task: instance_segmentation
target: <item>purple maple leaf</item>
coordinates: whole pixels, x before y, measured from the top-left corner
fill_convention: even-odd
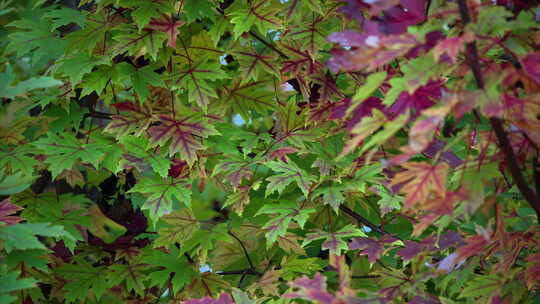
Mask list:
[[[192,299],[185,301],[181,302],[184,304],[234,304],[234,302],[232,298],[229,294],[225,293],[221,293],[218,299],[214,299],[209,296],[207,296],[197,299]]]
[[[352,117],[346,122],[346,126],[349,131],[353,129],[356,124],[361,121],[361,119],[367,116],[371,116],[373,109],[378,109],[384,112],[385,108],[380,99],[375,97],[369,97],[358,105],[356,107],[352,113]],[[345,115],[351,103],[351,98],[346,98],[341,101],[334,107],[330,116],[331,119],[342,119]]]
[[[418,242],[407,240],[405,242],[405,247],[397,252],[397,255],[403,257],[404,261],[410,260],[417,256],[420,252],[425,251],[429,251],[435,249],[434,245],[435,243],[435,239],[433,236],[425,239],[420,242]]]
[[[380,32],[387,34],[401,34],[407,31],[408,26],[417,24],[425,20],[426,0],[401,0],[399,6],[395,6],[384,11],[384,15],[379,17],[375,17],[374,20],[378,21]]]
[[[438,242],[438,246],[440,250],[444,250],[450,247],[454,246],[458,246],[463,244],[463,240],[460,234],[454,231],[451,231],[441,235]]]
[[[412,109],[414,113],[413,114],[413,118],[418,116],[421,111],[430,107],[435,104],[435,100],[440,99],[442,94],[443,88],[443,81],[439,80],[431,81],[425,85],[419,88],[412,94],[405,92],[401,93],[400,95],[394,103],[388,110],[392,117],[397,117],[402,114],[406,112],[407,109]]]
[[[527,55],[521,59],[522,63],[522,65],[525,71],[529,76],[530,77],[539,84],[540,84],[540,52],[535,52],[537,53],[531,53]]]
[[[363,238],[361,237],[352,239],[348,247],[352,250],[356,249],[360,249],[360,255],[367,255],[369,263],[375,263],[382,255],[385,249],[385,245],[392,243],[398,239],[390,236],[385,235],[379,240],[368,238]]]
[[[410,50],[405,56],[408,60],[409,59],[415,58],[422,54],[426,53],[436,46],[438,42],[445,38],[445,36],[442,32],[438,31],[434,31],[427,33],[425,37],[426,42],[415,47]]]

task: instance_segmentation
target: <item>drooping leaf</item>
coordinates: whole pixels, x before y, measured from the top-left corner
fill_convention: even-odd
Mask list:
[[[15,249],[19,250],[26,249],[46,249],[45,245],[38,240],[37,236],[52,237],[59,238],[57,237],[62,237],[73,240],[73,236],[64,230],[62,226],[54,225],[50,225],[46,223],[20,223],[15,225],[0,227],[0,237],[4,242],[4,248],[8,253]]]

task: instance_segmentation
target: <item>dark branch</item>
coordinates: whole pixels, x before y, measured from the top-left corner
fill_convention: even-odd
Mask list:
[[[359,222],[373,230],[381,234],[390,234],[370,221],[354,211],[348,207],[344,205],[340,205],[339,209]]]
[[[378,278],[381,276],[377,275],[354,275],[350,277],[353,279],[365,279]]]
[[[522,173],[506,132],[504,130],[502,120],[495,117],[490,118],[490,123],[496,135],[499,147],[503,153],[513,179],[520,192],[530,205],[536,212],[537,218],[540,222],[540,199],[535,192],[531,189]],[[467,49],[466,58],[470,66],[477,85],[480,89],[484,89],[484,82],[478,59],[478,54],[475,42],[469,42],[466,47]],[[469,11],[467,5],[466,0],[458,0],[459,9],[462,20],[465,26],[470,20]]]
[[[220,271],[216,272],[216,274],[221,275],[253,275],[262,276],[262,273],[256,271],[252,269],[248,268],[248,269],[239,270],[227,271]]]
[[[229,236],[230,235],[238,241],[241,246],[244,253],[244,255],[245,255],[251,270],[255,272],[256,272],[255,268],[248,253],[246,248],[241,240],[234,234],[230,231],[228,231]]]

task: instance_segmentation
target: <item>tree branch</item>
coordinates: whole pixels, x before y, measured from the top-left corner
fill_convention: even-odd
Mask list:
[[[241,246],[244,253],[244,255],[245,255],[251,270],[258,273],[255,269],[255,268],[248,253],[246,248],[241,240],[234,234],[229,230],[228,233],[230,235],[238,241]]]
[[[370,221],[354,211],[348,207],[343,204],[339,206],[339,209],[359,222],[373,230],[381,234],[390,234],[377,226]]]
[[[241,270],[224,271],[220,271],[216,272],[216,274],[221,275],[253,275],[262,276],[262,273],[261,273],[250,268]]]
[[[520,192],[530,205],[535,211],[537,216],[537,220],[540,221],[540,199],[535,192],[531,189],[522,173],[506,132],[504,130],[502,120],[495,117],[490,118],[490,123],[496,135],[499,147],[503,153],[513,179]],[[471,69],[477,85],[479,88],[483,90],[485,86],[478,59],[478,54],[475,42],[474,41],[466,44],[466,58]],[[467,5],[466,0],[457,0],[462,21],[465,25],[470,22],[470,17]]]

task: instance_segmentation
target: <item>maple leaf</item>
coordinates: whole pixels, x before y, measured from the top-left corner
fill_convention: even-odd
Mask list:
[[[173,247],[170,252],[166,252],[154,249],[145,254],[141,260],[141,261],[157,268],[157,269],[148,274],[150,281],[160,287],[163,287],[169,279],[172,285],[174,294],[175,293],[179,292],[184,285],[190,282],[192,277],[196,276],[196,273],[186,260],[185,256],[179,254],[179,250]]]
[[[464,48],[467,43],[474,41],[475,37],[473,33],[467,32],[461,36],[448,38],[439,41],[433,50],[433,55],[437,60],[441,60],[441,57],[445,54],[449,56],[454,63],[458,55]]]
[[[339,208],[339,206],[343,203],[345,199],[342,193],[345,187],[340,185],[332,184],[325,187],[319,187],[313,192],[313,197],[316,197],[322,195],[323,197],[324,204],[330,205],[336,213]]]
[[[250,201],[249,193],[250,187],[244,187],[238,187],[238,191],[232,193],[228,196],[227,197],[223,204],[223,208],[233,205],[233,211],[237,213],[237,214],[241,216],[243,212],[244,208],[244,207],[248,205]]]
[[[492,244],[492,240],[488,239],[482,235],[475,235],[468,237],[464,240],[465,244],[457,249],[458,255],[454,263],[458,263],[472,256],[476,255],[481,254],[486,247]]]
[[[392,94],[389,90],[383,104],[388,105],[391,107],[387,110],[395,117],[404,113],[409,109],[413,109],[413,118],[418,116],[422,110],[426,109],[434,105],[436,100],[441,98],[443,90],[442,81],[430,81],[429,83],[415,90],[412,94],[408,92],[401,92],[395,101],[391,98],[387,97]],[[396,89],[400,90],[399,86],[395,86]]]
[[[274,53],[267,54],[261,51],[258,51],[253,47],[243,45],[232,49],[231,53],[237,60],[240,65],[241,72],[243,77],[240,83],[244,84],[250,81],[255,81],[262,78],[263,75],[270,74],[276,76],[280,75],[275,66],[271,63],[278,59]]]
[[[128,114],[129,115],[113,115],[111,121],[104,130],[104,132],[108,132],[116,134],[118,138],[125,136],[133,132],[136,136],[140,136],[155,119],[152,110],[150,103],[137,104],[129,102],[118,102],[120,103],[111,104],[117,109]]]
[[[275,100],[274,102],[275,93],[271,91],[269,87],[272,83],[268,80],[261,80],[244,83],[237,81],[233,82],[231,85],[224,87],[220,93],[220,97],[216,106],[223,107],[229,113],[239,113],[246,122],[253,116],[253,111],[259,114],[264,114],[275,108]]]
[[[129,192],[136,192],[148,194],[147,198],[141,209],[146,209],[150,211],[150,217],[155,221],[164,215],[170,214],[172,210],[173,199],[176,199],[189,208],[191,205],[191,189],[187,187],[190,186],[185,180],[175,180],[167,178],[162,178],[158,176],[142,178]]]
[[[157,117],[160,124],[147,130],[150,136],[150,143],[153,145],[163,145],[170,140],[169,147],[169,155],[172,156],[178,152],[181,158],[191,166],[197,158],[196,151],[204,148],[201,139],[213,135],[219,135],[212,125],[203,124],[203,121],[192,116],[177,118],[167,115],[158,115]]]
[[[51,225],[48,223],[20,223],[13,225],[0,227],[0,239],[3,240],[3,245],[7,253],[11,252],[14,249],[47,249],[43,243],[38,240],[37,236],[60,238],[64,238],[68,240],[74,240],[73,236],[68,232],[64,230],[63,226],[57,225]]]
[[[16,20],[5,25],[8,27],[14,27],[18,30],[9,32],[7,39],[8,43],[6,47],[6,53],[15,53],[17,57],[21,57],[25,55],[30,55],[31,62],[36,63],[40,61],[48,61],[52,59],[57,59],[62,57],[66,45],[66,41],[50,30],[51,23],[46,20],[33,20],[29,18]]]
[[[204,56],[196,61],[185,64],[171,75],[171,79],[174,83],[173,89],[181,89],[187,91],[190,102],[195,103],[201,107],[205,111],[206,111],[211,98],[217,98],[216,89],[211,85],[211,81],[229,78],[229,75],[222,70],[219,62],[205,61]]]
[[[412,241],[406,240],[405,243],[405,248],[399,250],[396,254],[402,257],[404,261],[408,261],[412,259],[420,253],[422,252],[434,250],[435,238],[433,237],[429,237],[419,242]]]
[[[233,304],[235,303],[232,298],[228,293],[221,293],[217,299],[213,299],[212,297],[208,296],[203,297],[198,299],[192,299],[181,302],[184,304]]]
[[[68,281],[64,286],[63,290],[66,291],[65,298],[71,303],[84,299],[88,296],[88,292],[91,291],[95,296],[99,300],[108,288],[114,286],[108,282],[104,277],[106,274],[107,268],[104,266],[94,266],[83,259],[76,259],[76,263],[70,264],[65,264],[55,269],[54,273]]]
[[[277,283],[279,278],[281,277],[282,271],[273,269],[272,270],[266,271],[258,281],[248,288],[248,290],[253,290],[260,289],[266,295],[270,295],[277,296],[279,295],[279,291]]]
[[[296,255],[288,255],[284,256],[280,264],[282,268],[282,275],[283,279],[287,280],[291,280],[297,277],[297,274],[302,274],[313,275],[317,271],[322,269],[323,267],[322,263],[316,258],[300,258]]]
[[[258,210],[255,216],[262,214],[274,214],[274,217],[262,227],[267,230],[266,235],[268,245],[273,244],[279,236],[285,236],[291,220],[295,220],[302,229],[309,217],[310,214],[316,211],[312,208],[304,209],[299,208],[294,202],[281,202],[278,204],[265,204],[262,208]]]
[[[124,157],[128,158],[127,155],[129,155],[129,160],[133,160],[133,156],[138,159],[148,161],[154,172],[158,173],[162,177],[167,177],[169,174],[169,169],[171,166],[171,162],[161,153],[148,151],[149,147],[148,140],[144,137],[137,137],[130,135],[128,135],[120,138],[120,142],[124,147],[126,153]]]
[[[142,255],[137,256],[126,264],[114,264],[108,268],[108,272],[106,278],[111,286],[115,286],[121,284],[125,284],[125,289],[128,291],[135,291],[136,294],[140,295],[144,295],[145,286],[144,282],[147,278],[147,276],[144,272],[146,269],[146,264],[144,264],[142,259]]]
[[[158,230],[158,237],[154,243],[154,247],[159,247],[163,246],[167,247],[171,246],[175,243],[181,243],[190,239],[199,228],[199,222],[188,208],[184,208],[163,216],[160,220],[168,225]]]
[[[243,179],[247,179],[251,178],[252,174],[251,167],[252,163],[236,156],[235,158],[225,160],[219,163],[215,166],[213,171],[212,176],[214,176],[222,172],[229,172],[226,177],[226,179],[233,187],[237,189],[241,184]]]
[[[363,238],[353,238],[349,244],[349,249],[353,250],[356,249],[360,249],[360,255],[367,255],[368,261],[372,264],[379,260],[386,249],[384,245],[391,245],[398,240],[392,236],[384,235],[381,239]]]
[[[360,70],[366,68],[369,72],[383,65],[388,63],[396,58],[405,54],[418,43],[415,37],[409,34],[386,36],[387,35],[365,33],[361,34],[353,31],[345,31],[333,33],[328,37],[329,42],[337,43],[344,47],[351,48],[350,50],[340,49],[334,49],[330,52],[333,56],[328,63],[331,69],[336,73],[340,68],[346,71]]]
[[[402,165],[406,170],[395,175],[391,183],[391,187],[401,183],[406,183],[399,191],[406,194],[404,204],[404,208],[409,209],[413,207],[413,205],[422,205],[428,200],[430,192],[434,192],[444,198],[444,194],[446,193],[446,179],[449,167],[447,163],[441,162],[435,165],[417,162],[410,162]]]
[[[167,16],[166,15],[159,19],[154,19],[149,22],[148,28],[154,30],[163,32],[167,34],[168,40],[168,46],[173,47],[171,48],[176,48],[176,38],[179,32],[177,29],[185,23],[183,21],[177,20],[173,17]]]
[[[297,289],[297,291],[290,292],[283,295],[283,297],[288,298],[298,298],[303,299],[317,303],[321,303],[328,304],[334,303],[335,297],[327,291],[326,277],[319,272],[311,279],[306,276],[299,278],[294,281],[289,283],[290,287]]]
[[[136,26],[129,24],[122,24],[114,28],[115,34],[113,38],[115,42],[112,47],[108,51],[112,56],[116,56],[125,52],[130,56],[134,56],[136,58],[147,55],[155,60],[157,59],[158,53],[167,37],[166,33],[160,31],[156,31],[148,29],[145,29],[141,31]]]
[[[23,220],[21,217],[14,215],[16,212],[22,210],[22,208],[18,206],[11,203],[11,199],[10,198],[6,198],[0,202],[0,222],[4,222],[4,226],[14,225]]]
[[[65,169],[71,169],[76,161],[83,161],[91,163],[96,169],[103,156],[103,146],[97,143],[81,144],[79,140],[71,133],[62,133],[62,136],[52,133],[48,133],[47,137],[43,137],[33,143],[37,148],[41,150],[44,155],[47,155],[45,162],[49,164],[49,169],[54,179]]]
[[[270,182],[267,186],[265,194],[267,196],[271,194],[277,190],[280,195],[288,184],[295,181],[306,197],[308,196],[311,182],[313,178],[303,170],[298,167],[294,162],[290,161],[286,163],[276,161],[272,161],[264,164],[269,168],[282,174],[271,176],[266,179]]]
[[[237,40],[241,34],[250,30],[252,26],[256,26],[260,32],[265,33],[270,29],[278,30],[282,26],[277,18],[275,18],[280,8],[275,1],[258,0],[250,1],[242,0],[240,1],[235,1],[231,6],[226,9],[226,13],[227,17],[230,17],[230,22],[234,25],[233,30],[234,39]]]
[[[277,239],[278,246],[283,250],[288,253],[294,253],[302,255],[305,255],[306,253],[305,251],[298,242],[300,239],[300,237],[293,233],[288,233],[288,232],[283,236],[278,236]]]
[[[175,11],[171,1],[157,1],[135,0],[120,0],[119,3],[122,7],[128,8],[132,8],[131,16],[139,28],[142,29],[149,23],[151,19],[159,17],[164,14],[171,13]]]
[[[308,234],[303,242],[302,247],[304,247],[310,243],[316,240],[321,239],[325,240],[322,245],[321,249],[328,249],[331,254],[337,255],[341,255],[341,251],[347,251],[349,247],[344,239],[356,236],[361,236],[366,237],[365,233],[361,230],[357,228],[352,225],[348,225],[335,232],[328,232],[322,231]]]

